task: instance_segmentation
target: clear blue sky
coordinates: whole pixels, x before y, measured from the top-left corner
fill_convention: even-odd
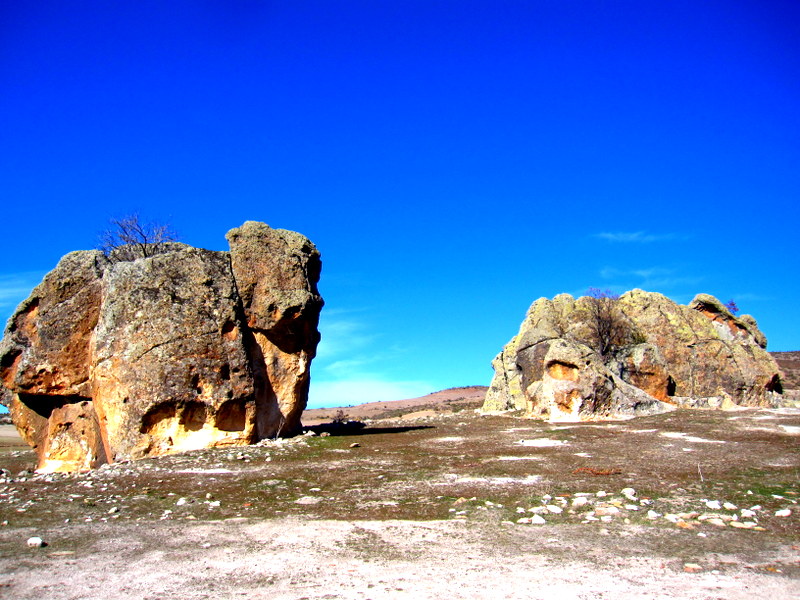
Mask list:
[[[579,295],[591,286],[620,291],[640,287],[686,303],[699,291],[737,301],[743,312],[754,314],[775,350],[800,350],[798,196],[800,189],[800,4],[794,1],[390,0],[222,0],[106,2],[0,0],[0,192],[3,230],[0,239],[0,315],[4,319],[66,251],[93,248],[110,217],[138,211],[145,218],[169,221],[187,244],[226,250],[225,231],[249,219],[307,234],[322,252],[323,340],[312,369],[312,405],[337,405],[414,396],[451,386],[490,383],[492,358],[517,330],[527,308],[535,298],[566,292]]]

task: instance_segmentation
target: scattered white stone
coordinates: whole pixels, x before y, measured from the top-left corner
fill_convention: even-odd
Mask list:
[[[307,496],[303,496],[295,501],[295,504],[306,505],[314,505],[320,503],[323,499],[319,497]]]
[[[636,494],[635,489],[631,488],[625,488],[621,490],[621,494],[627,498],[628,498],[632,500],[636,499]]]
[[[110,509],[109,508],[108,514],[113,514],[118,513],[120,509],[116,506],[115,506]]]
[[[188,469],[175,470],[176,473],[185,474],[201,474],[205,475],[228,474],[232,474],[235,472],[229,469],[219,468],[204,469],[198,468],[192,468]]]
[[[638,511],[639,509],[639,505],[627,504],[625,505],[625,509],[632,511]]]
[[[616,515],[620,513],[620,509],[615,506],[602,506],[595,509],[595,515],[600,517],[607,516],[611,516]]]
[[[551,513],[555,514],[559,514],[563,512],[563,510],[560,506],[554,505],[546,505],[546,509]]]
[[[542,496],[542,498],[543,502],[547,503],[546,502],[552,499],[552,496],[548,494],[546,494]]]
[[[531,524],[535,524],[539,525],[547,523],[546,522],[546,520],[541,516],[537,514],[530,518],[530,520]]]
[[[528,447],[537,447],[541,448],[548,447],[557,447],[562,446],[568,443],[565,441],[552,439],[542,438],[537,439],[529,440],[520,440],[517,444]]]
[[[584,506],[588,503],[588,499],[584,496],[577,496],[579,497],[575,497],[572,501],[572,506],[575,507],[580,507]]]
[[[736,528],[751,529],[757,527],[757,523],[750,521],[746,522],[732,521],[729,526]]]
[[[600,498],[605,497],[608,495],[606,491],[599,491],[597,492],[596,492],[595,496]]]
[[[694,436],[687,435],[686,433],[680,432],[661,432],[660,435],[671,439],[678,439],[686,442],[697,443],[704,443],[723,444],[728,442],[717,440],[710,440]]]
[[[663,515],[653,510],[649,510],[646,516],[650,519],[656,519]]]
[[[182,506],[188,503],[188,500],[184,497],[182,497],[178,499],[176,503],[176,506]]]
[[[525,513],[526,511],[527,510],[523,507],[517,507],[516,510],[517,513]]]
[[[519,518],[516,522],[519,524],[531,524],[531,518],[525,517],[521,517],[523,518]]]
[[[755,516],[756,512],[752,510],[746,509],[742,509],[740,512],[742,518],[751,518]]]
[[[792,515],[791,510],[787,509],[782,509],[775,512],[775,516],[780,517],[786,517]]]
[[[679,519],[679,517],[675,514],[670,513],[663,516],[663,518],[673,523],[677,523]]]
[[[711,501],[712,500],[705,500],[705,505],[709,508],[714,510],[718,510],[722,508],[722,506],[720,502],[715,500]]]
[[[35,536],[27,539],[27,543],[28,547],[34,548],[43,547],[45,546],[45,542],[43,541],[41,537]]]
[[[728,502],[724,502],[722,507],[728,510],[737,510],[738,508],[735,504]]]
[[[755,505],[750,507],[750,510],[754,511],[758,511],[762,510],[762,506],[760,505]]]

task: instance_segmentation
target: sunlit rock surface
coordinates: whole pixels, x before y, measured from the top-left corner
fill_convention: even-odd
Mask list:
[[[164,253],[134,260],[110,261],[99,251],[70,252],[20,306],[10,320],[0,347],[0,379],[10,393],[9,410],[23,438],[37,450],[41,471],[71,471],[91,468],[109,461],[140,458],[213,446],[248,444],[267,437],[292,434],[300,427],[300,416],[307,402],[309,370],[319,339],[317,325],[323,302],[316,289],[321,267],[319,253],[310,241],[296,232],[273,229],[262,223],[248,222],[227,234],[231,252],[210,251],[171,243]]]
[[[700,408],[723,408],[735,406],[774,406],[781,402],[781,385],[779,367],[766,351],[766,339],[751,316],[734,317],[717,299],[705,294],[698,295],[688,306],[679,305],[660,294],[634,289],[611,303],[618,334],[610,350],[603,356],[598,349],[598,329],[592,307],[593,297],[575,298],[566,294],[537,300],[530,308],[517,336],[511,340],[493,362],[495,373],[483,407],[486,412],[515,410],[529,416],[568,421],[629,417],[669,410],[677,406]]]

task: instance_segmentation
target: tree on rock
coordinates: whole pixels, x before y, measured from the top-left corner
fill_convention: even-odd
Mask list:
[[[607,290],[601,290],[597,288],[589,288],[588,293],[589,300],[587,324],[591,333],[594,348],[605,362],[612,354],[615,349],[630,343],[634,337],[634,330],[618,306],[619,296]]]
[[[178,236],[168,225],[152,222],[141,222],[137,213],[126,217],[110,219],[110,228],[101,234],[99,248],[111,262],[128,261],[153,256],[164,252],[168,244],[177,241]]]

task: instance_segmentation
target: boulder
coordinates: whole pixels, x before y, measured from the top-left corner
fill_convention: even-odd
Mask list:
[[[10,412],[23,438],[37,450],[41,472],[89,469],[106,462],[147,457],[213,446],[250,444],[263,438],[296,433],[307,400],[309,370],[319,339],[317,324],[323,303],[316,288],[322,264],[315,246],[300,234],[271,228],[261,223],[248,222],[228,234],[231,252],[210,251],[172,243],[157,255],[129,260],[95,251],[74,252],[64,257],[12,316],[0,346],[0,380],[11,393]]]
[[[751,316],[736,318],[714,297],[700,294],[687,306],[679,305],[660,294],[634,290],[618,298],[573,297],[566,294],[537,300],[530,308],[517,334],[493,361],[495,373],[483,406],[485,412],[516,410],[526,415],[557,420],[575,420],[623,418],[666,411],[677,407],[773,406],[780,401],[781,384],[778,367],[766,350],[766,339]]]
[[[0,380],[0,405],[1,405],[7,408],[10,406],[11,400],[11,394],[9,390],[3,385]]]

